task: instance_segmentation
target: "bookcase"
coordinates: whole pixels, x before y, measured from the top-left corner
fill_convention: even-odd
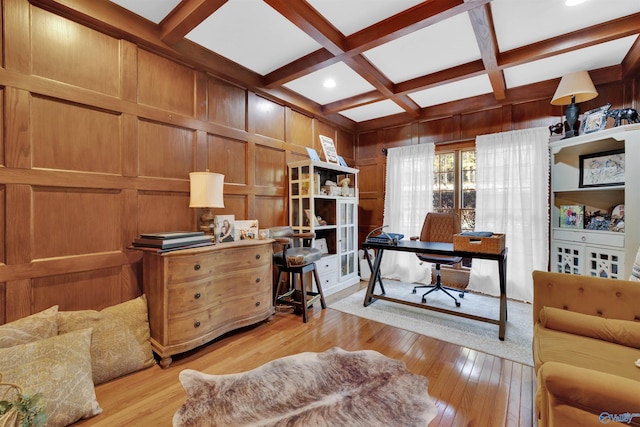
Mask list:
[[[640,159],[640,125],[634,124],[614,128],[550,143],[551,177],[551,219],[550,270],[563,273],[587,275],[627,280],[631,272],[636,253],[640,245],[640,168],[635,167],[635,161]]]
[[[359,282],[357,245],[358,219],[358,169],[312,160],[305,160],[288,164],[289,182],[289,225],[297,232],[315,232],[314,246],[323,250],[323,257],[316,264],[324,294],[328,295],[339,291]]]

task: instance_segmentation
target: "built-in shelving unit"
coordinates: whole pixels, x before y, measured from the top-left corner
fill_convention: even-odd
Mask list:
[[[306,160],[289,164],[289,224],[297,232],[315,232],[314,244],[325,252],[321,261],[316,262],[316,267],[319,273],[322,288],[326,296],[359,282],[357,249],[358,209],[358,169],[318,161]]]
[[[550,269],[561,273],[578,274],[624,279],[629,277],[640,241],[640,168],[634,167],[636,159],[640,159],[640,125],[634,124],[609,129],[594,133],[557,141],[550,143],[551,175],[551,236]],[[589,173],[585,166],[590,158],[600,159],[609,153],[624,151],[624,182],[618,183],[607,182],[582,185],[581,174]],[[584,207],[585,212],[602,212],[602,227],[588,226],[582,217],[577,226],[567,226],[566,210],[568,206]],[[624,228],[606,227],[608,216],[616,206],[624,206]]]

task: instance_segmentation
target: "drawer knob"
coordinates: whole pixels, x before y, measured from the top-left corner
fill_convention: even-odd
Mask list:
[[[202,295],[198,292],[194,294],[194,299],[199,299],[201,296]]]
[[[260,283],[261,279],[262,278],[257,277],[259,278],[256,278],[255,282],[258,283]]]
[[[196,271],[200,270],[201,266],[201,265],[196,263],[194,266],[194,270]]]
[[[259,302],[261,301],[257,301],[255,304],[256,307],[259,307],[261,303]]]
[[[582,236],[581,239],[581,241],[585,242],[586,240],[586,236]]]
[[[201,324],[200,321],[195,321],[194,324],[194,328],[196,328],[200,327]]]
[[[258,260],[262,257],[261,256],[260,254],[257,254],[255,258]]]

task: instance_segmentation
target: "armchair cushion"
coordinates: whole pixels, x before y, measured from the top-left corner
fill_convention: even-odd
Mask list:
[[[601,426],[611,421],[610,415],[631,414],[638,412],[638,397],[640,393],[640,381],[621,377],[598,371],[555,362],[547,362],[539,370],[537,374],[538,390],[536,396],[536,406],[538,413],[538,419],[547,420],[547,425],[564,426]],[[640,419],[634,417],[634,426]]]
[[[640,349],[640,322],[604,318],[570,311],[551,307],[543,307],[539,316],[541,325],[547,328],[593,338]]]
[[[638,349],[593,338],[578,335],[566,332],[558,331],[543,327],[539,324],[534,324],[534,330],[533,349],[534,363],[536,371],[544,364],[550,362],[559,362],[578,367],[595,370],[635,380],[640,382],[640,369],[633,363],[640,357],[640,353]]]
[[[287,265],[294,266],[305,265],[321,259],[321,252],[319,249],[307,247],[294,247],[286,250],[286,261],[284,258],[283,251],[279,252],[274,255],[274,262],[278,265]]]

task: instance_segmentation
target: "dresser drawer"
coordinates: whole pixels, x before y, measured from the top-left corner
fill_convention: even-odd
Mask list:
[[[235,323],[245,322],[251,318],[266,317],[272,313],[271,297],[270,293],[256,291],[255,293],[249,293],[229,304],[217,304],[205,310],[179,318],[172,319],[168,326],[168,345],[177,344],[199,339],[207,334],[220,330],[228,331],[236,328]]]
[[[271,292],[271,280],[269,280],[272,268],[270,263],[256,268],[251,268],[220,275],[215,277],[216,291],[217,297],[227,301],[234,298],[258,291]]]
[[[240,270],[262,266],[271,265],[272,249],[270,245],[240,247],[226,250],[224,257],[217,257],[213,267],[217,275],[233,272]]]
[[[196,311],[200,311],[212,304],[215,300],[215,295],[214,280],[211,275],[207,278],[187,283],[175,284],[168,286],[168,314],[169,318],[181,317],[186,313]]]
[[[586,230],[567,230],[553,229],[553,239],[562,240],[580,243],[604,245],[624,248],[624,233],[591,232]]]
[[[167,262],[167,279],[168,283],[182,283],[209,277],[213,274],[216,257],[212,254],[198,254],[181,257],[177,257],[169,258]]]

